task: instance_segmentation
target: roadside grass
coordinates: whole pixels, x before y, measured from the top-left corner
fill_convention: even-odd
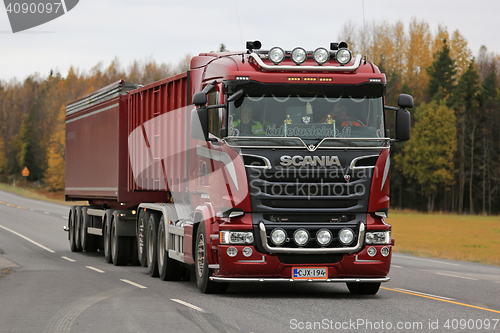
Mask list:
[[[60,191],[54,192],[45,187],[37,187],[33,188],[29,187],[25,188],[23,187],[8,185],[10,184],[0,183],[0,190],[2,190],[20,195],[29,198],[49,202],[68,205],[70,206],[75,205],[84,205],[88,203],[86,201],[76,202],[78,201],[70,202],[65,202],[65,196],[64,191]]]
[[[494,216],[438,214],[430,214],[410,212],[398,212],[391,211],[386,221],[392,225],[392,235],[395,240],[394,251],[424,257],[440,258],[496,265],[500,266],[500,216]]]

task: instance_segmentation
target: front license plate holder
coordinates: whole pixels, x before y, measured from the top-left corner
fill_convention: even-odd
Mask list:
[[[328,278],[328,271],[327,267],[292,267],[292,279],[295,280],[327,280]]]

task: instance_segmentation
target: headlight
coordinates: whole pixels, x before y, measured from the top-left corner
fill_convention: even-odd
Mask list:
[[[299,229],[295,231],[294,235],[294,239],[295,243],[299,246],[303,246],[307,244],[309,240],[309,233],[304,229]]]
[[[220,243],[223,244],[249,244],[253,243],[254,239],[253,236],[253,232],[233,231],[220,231]]]
[[[354,239],[354,232],[349,228],[345,228],[341,230],[340,231],[338,235],[339,237],[339,241],[344,245],[348,245],[352,243]]]
[[[330,243],[332,239],[332,235],[330,231],[326,229],[322,229],[318,231],[316,235],[316,240],[318,244],[322,246],[326,246]]]
[[[278,246],[282,245],[285,241],[287,237],[286,232],[282,229],[274,229],[271,233],[271,240],[274,244]]]
[[[366,244],[375,244],[373,245],[381,244],[385,244],[387,245],[391,243],[391,231],[383,231],[381,232],[366,232],[365,239]]]
[[[285,54],[284,50],[279,47],[273,47],[269,52],[269,59],[276,65],[280,63],[284,60],[285,56]]]
[[[298,47],[294,49],[293,48],[291,55],[291,57],[293,61],[296,65],[299,65],[303,63],[307,58],[307,53],[305,49]]]
[[[352,57],[351,52],[347,49],[341,49],[337,51],[336,56],[337,62],[342,66],[350,62]]]
[[[329,61],[330,55],[329,51],[324,48],[319,48],[314,51],[313,56],[314,59],[320,66]]]

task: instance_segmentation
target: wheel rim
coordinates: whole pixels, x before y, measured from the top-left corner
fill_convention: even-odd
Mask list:
[[[112,258],[115,258],[115,239],[113,235],[115,234],[115,227],[114,222],[111,229],[110,240],[111,250],[111,254]]]
[[[104,227],[104,232],[103,234],[104,238],[103,242],[105,254],[106,254],[107,251],[109,251],[109,240],[108,229],[106,225]]]
[[[76,215],[75,232],[75,241],[77,245],[77,247],[79,243],[81,247],[81,213]]]
[[[144,231],[145,227],[144,218],[141,218],[139,221],[138,243],[138,249],[139,255],[143,255],[142,254],[144,250]]]
[[[165,232],[163,228],[160,228],[159,232],[158,245],[158,261],[160,266],[163,267],[165,258],[164,252],[165,246]]]
[[[150,225],[148,228],[147,234],[148,240],[148,254],[147,252],[148,262],[149,266],[151,266],[153,262],[153,245],[154,247],[153,240],[153,229]]]
[[[69,235],[70,243],[73,244],[74,242],[74,218],[72,214],[69,221]]]
[[[205,246],[204,235],[200,234],[197,245],[197,272],[199,277],[202,277],[203,275],[205,259]]]

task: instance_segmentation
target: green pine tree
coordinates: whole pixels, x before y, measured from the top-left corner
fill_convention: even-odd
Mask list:
[[[443,49],[434,55],[434,60],[431,66],[427,68],[427,72],[430,78],[428,83],[427,94],[428,101],[435,99],[436,100],[448,99],[453,91],[455,81],[456,69],[456,63],[450,56],[450,50],[445,39],[443,42]]]

